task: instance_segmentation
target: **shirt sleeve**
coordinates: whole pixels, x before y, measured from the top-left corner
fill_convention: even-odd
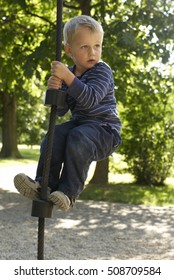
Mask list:
[[[88,109],[100,103],[107,94],[111,85],[112,82],[113,84],[113,77],[111,69],[104,63],[98,63],[97,65],[87,71],[81,79],[75,78],[70,87],[68,88],[67,93],[71,96],[78,102],[82,109],[83,108]]]

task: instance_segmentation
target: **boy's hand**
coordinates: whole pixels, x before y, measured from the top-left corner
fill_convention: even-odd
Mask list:
[[[60,89],[62,86],[62,80],[55,76],[51,76],[48,80],[47,84],[48,86],[48,88],[56,89]]]
[[[62,80],[64,80],[64,79],[69,71],[67,67],[62,63],[58,61],[53,61],[51,65],[51,73],[52,75],[57,77]]]
[[[73,81],[75,77],[73,73],[68,69],[66,65],[58,61],[53,61],[51,65],[51,72],[52,76],[55,76],[61,80],[63,80],[69,87],[70,85]]]

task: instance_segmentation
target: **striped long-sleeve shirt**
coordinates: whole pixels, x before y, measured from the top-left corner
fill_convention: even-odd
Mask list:
[[[110,127],[120,133],[121,123],[117,113],[116,106],[116,99],[114,93],[114,83],[113,76],[112,72],[110,68],[106,63],[101,61],[93,67],[81,75],[78,79],[77,76],[69,87],[64,86],[64,91],[66,88],[67,98],[67,106],[64,111],[59,112],[59,115],[64,115],[70,108],[72,116],[72,119],[82,119],[93,120],[105,124],[110,125]],[[73,72],[74,67],[68,68]]]

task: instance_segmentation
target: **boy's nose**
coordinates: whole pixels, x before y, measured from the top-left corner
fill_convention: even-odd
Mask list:
[[[90,55],[94,55],[95,53],[95,48],[92,48],[92,46],[89,50]]]

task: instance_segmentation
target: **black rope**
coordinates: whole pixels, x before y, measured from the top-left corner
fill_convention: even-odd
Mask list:
[[[49,171],[51,158],[52,152],[53,140],[55,124],[55,120],[56,116],[57,108],[56,106],[51,106],[51,111],[50,116],[49,127],[47,137],[46,149],[45,154],[45,158],[43,172],[43,176],[41,192],[41,199],[43,200],[47,200],[47,192],[49,176]],[[38,260],[44,260],[44,234],[45,222],[45,218],[38,218]]]
[[[44,232],[45,222],[45,218],[39,218],[38,221],[38,244],[37,259],[40,260],[44,260]]]
[[[57,0],[57,18],[56,35],[56,59],[57,61],[61,61],[61,57],[62,43],[62,21],[63,5],[63,0]]]
[[[41,194],[41,199],[47,201],[47,193],[49,177],[50,164],[51,160],[52,153],[53,139],[54,135],[55,123],[57,111],[57,106],[53,105],[52,104],[51,108],[49,124],[49,128],[48,129],[46,146],[43,173],[42,185]],[[62,39],[62,18],[63,0],[57,0],[57,16],[56,37],[56,60],[60,61],[61,59]],[[38,260],[43,260],[44,258],[44,236],[45,218],[38,218]]]
[[[49,173],[51,157],[52,152],[53,140],[55,124],[57,110],[57,106],[53,105],[52,104],[51,109],[49,124],[49,127],[47,136],[47,140],[46,147],[44,164],[43,173],[42,188],[41,195],[41,199],[46,200],[47,200],[47,190],[49,177]],[[57,16],[56,35],[56,60],[60,61],[61,60],[62,40],[62,14],[63,4],[63,0],[57,0]]]
[[[57,112],[57,106],[52,105],[51,108],[49,123],[49,127],[48,129],[46,146],[44,163],[43,172],[42,184],[41,193],[41,199],[43,200],[47,200],[47,192],[49,177],[50,164],[51,160],[52,152],[53,140],[55,125],[56,116]]]

